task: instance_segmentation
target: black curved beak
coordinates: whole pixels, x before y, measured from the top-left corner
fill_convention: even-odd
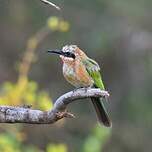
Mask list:
[[[46,52],[51,53],[52,53],[60,55],[64,55],[64,52],[60,50],[56,49],[57,50],[49,50]]]
[[[66,57],[72,58],[75,59],[75,55],[73,53],[69,52],[64,52],[61,50],[55,49],[57,50],[49,50],[46,52],[51,53],[52,53],[65,56]]]

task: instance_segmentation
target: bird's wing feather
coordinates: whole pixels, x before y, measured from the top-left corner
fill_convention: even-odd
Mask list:
[[[83,61],[83,63],[85,66],[87,71],[92,78],[94,82],[94,85],[102,90],[106,89],[104,88],[104,84],[103,84],[100,72],[100,68],[97,62],[89,58],[87,58],[87,59]]]
[[[87,71],[94,81],[94,87],[99,88],[102,90],[105,90],[102,80],[100,73],[100,69],[98,64],[93,60],[89,58],[86,59],[88,60],[83,61],[83,63],[85,66]],[[102,101],[101,102],[100,98],[98,98],[92,97],[91,99],[97,114],[99,122],[105,126],[107,127],[111,127],[112,124],[110,120],[107,112]]]

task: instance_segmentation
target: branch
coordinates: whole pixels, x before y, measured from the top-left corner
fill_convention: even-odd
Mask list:
[[[109,97],[109,93],[107,91],[103,91],[99,89],[89,88],[82,88],[74,91],[71,91],[59,97],[56,101],[53,108],[51,110],[47,111],[33,110],[29,108],[31,107],[23,107],[5,106],[0,106],[0,123],[20,123],[39,124],[50,124],[55,122],[65,117],[74,117],[73,114],[69,113],[66,111],[67,105],[79,99],[81,99],[93,97],[103,97],[101,98]]]
[[[60,10],[60,7],[53,3],[47,0],[41,0],[43,3],[48,4],[54,7],[58,10]]]

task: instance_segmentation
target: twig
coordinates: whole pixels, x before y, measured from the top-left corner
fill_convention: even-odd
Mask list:
[[[53,3],[49,1],[45,0],[40,0],[46,4],[48,4],[54,7],[58,10],[60,10],[60,7]]]
[[[109,97],[109,95],[107,91],[102,91],[99,89],[90,88],[86,89],[82,88],[74,91],[71,91],[59,97],[56,101],[54,105],[53,109],[52,109],[48,111],[33,110],[29,108],[20,107],[8,106],[0,106],[0,123],[19,123],[38,124],[50,124],[55,122],[65,117],[74,117],[74,115],[66,111],[67,105],[71,103],[76,100],[81,99],[93,97],[100,97],[104,98],[105,97]]]

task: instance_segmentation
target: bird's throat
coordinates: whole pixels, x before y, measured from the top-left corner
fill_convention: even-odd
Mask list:
[[[63,62],[68,63],[73,63],[74,61],[74,59],[69,57],[66,57],[62,55],[60,55],[60,59],[61,58]]]

